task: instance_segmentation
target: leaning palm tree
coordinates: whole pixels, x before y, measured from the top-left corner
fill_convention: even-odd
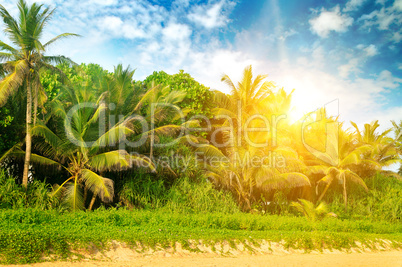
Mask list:
[[[32,125],[32,117],[35,124],[38,105],[41,95],[43,101],[45,94],[40,84],[39,73],[41,69],[49,69],[59,71],[50,64],[66,62],[71,63],[71,60],[62,56],[46,56],[45,53],[49,46],[61,39],[71,36],[77,36],[76,34],[68,33],[64,33],[57,36],[43,44],[40,40],[44,32],[45,27],[51,18],[55,9],[43,8],[43,5],[39,5],[35,3],[30,6],[23,0],[19,0],[18,4],[19,14],[19,19],[14,19],[4,7],[0,4],[0,14],[5,26],[5,33],[12,43],[11,46],[0,40],[0,70],[5,74],[3,79],[0,82],[0,105],[4,105],[10,95],[14,94],[19,88],[24,87],[27,99],[26,116],[26,149],[22,184],[27,187],[32,143],[31,131]]]

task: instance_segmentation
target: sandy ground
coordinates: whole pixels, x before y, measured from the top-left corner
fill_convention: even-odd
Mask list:
[[[14,266],[24,266],[45,267],[56,266],[67,267],[71,266],[75,267],[82,266],[84,267],[95,266],[195,266],[199,267],[206,266],[321,266],[335,266],[339,267],[348,266],[361,266],[402,267],[402,250],[392,250],[388,247],[378,247],[376,251],[366,248],[355,248],[348,251],[331,250],[324,250],[323,252],[313,251],[306,253],[301,250],[285,250],[281,244],[264,242],[258,248],[254,248],[252,253],[245,248],[243,244],[238,244],[236,248],[232,248],[226,243],[216,244],[215,249],[201,244],[195,244],[203,253],[194,253],[181,248],[181,244],[176,244],[175,249],[158,249],[154,250],[150,249],[140,252],[129,248],[123,244],[117,242],[110,250],[101,253],[95,249],[89,253],[84,253],[87,258],[81,261],[51,262],[46,262],[27,265],[11,265]]]
[[[398,267],[402,266],[402,251],[392,251],[390,252],[364,253],[338,254],[301,254],[279,255],[258,255],[230,257],[209,257],[200,255],[187,257],[174,256],[170,257],[150,256],[129,260],[115,261],[117,260],[107,261],[92,261],[70,262],[53,262],[39,263],[25,266],[45,267],[56,266],[66,267],[71,266],[81,266],[85,267],[94,266],[114,266],[118,267],[127,266],[214,266],[340,266],[379,266],[383,267],[387,266]]]

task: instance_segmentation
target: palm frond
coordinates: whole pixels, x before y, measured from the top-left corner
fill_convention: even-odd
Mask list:
[[[366,184],[365,183],[362,178],[355,173],[351,171],[347,170],[344,170],[345,174],[349,180],[360,185],[368,192],[368,188]]]
[[[122,170],[128,168],[130,165],[128,160],[129,158],[129,154],[124,150],[114,150],[116,151],[111,151],[95,155],[91,157],[90,158],[87,163],[91,168],[92,169],[96,171],[104,171],[109,170],[107,171],[116,170]]]
[[[36,126],[34,126],[31,130],[32,135],[35,136],[40,136],[44,138],[45,142],[49,144],[54,148],[56,149],[61,145],[62,141],[59,137],[55,134],[45,125],[39,122],[38,122]]]
[[[96,192],[103,202],[110,202],[113,200],[114,194],[114,184],[112,180],[108,178],[103,177],[88,169],[84,169],[83,171],[82,169],[82,178],[85,184],[88,188],[90,190],[95,193]]]
[[[64,202],[65,202],[71,207],[73,211],[82,210],[84,207],[82,191],[82,187],[79,182],[77,177],[73,181],[65,184],[65,193]]]
[[[65,33],[61,34],[53,38],[44,44],[43,47],[46,48],[55,42],[62,39],[70,37],[81,37],[81,35],[72,33]]]

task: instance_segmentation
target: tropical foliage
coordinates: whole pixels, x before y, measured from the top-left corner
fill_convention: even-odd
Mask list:
[[[288,118],[292,109],[292,93],[278,87],[264,75],[254,75],[251,66],[246,67],[239,82],[224,74],[221,79],[230,89],[229,94],[211,90],[183,71],[171,75],[162,71],[153,73],[143,80],[134,80],[136,70],[119,64],[110,72],[95,64],[74,65],[67,57],[46,55],[47,48],[59,40],[76,34],[64,33],[43,44],[41,38],[54,11],[39,4],[28,5],[22,0],[18,2],[19,18],[13,18],[1,4],[0,13],[10,45],[0,40],[0,138],[1,164],[4,176],[15,176],[17,185],[6,179],[0,185],[16,194],[9,198],[0,191],[0,196],[9,207],[30,205],[26,195],[36,191],[47,208],[93,209],[103,204],[141,209],[159,209],[195,211],[212,209],[208,201],[223,203],[233,211],[233,198],[242,211],[261,212],[285,210],[290,211],[291,204],[314,221],[325,213],[324,199],[331,207],[335,202],[338,214],[340,201],[345,209],[341,213],[351,215],[348,206],[356,207],[356,196],[368,207],[374,207],[369,201],[380,191],[372,179],[380,175],[397,184],[401,176],[386,169],[400,163],[402,150],[401,122],[393,122],[393,128],[382,131],[378,120],[361,126],[351,121],[349,130],[337,117],[328,116],[325,109],[319,109],[294,122]],[[391,221],[399,221],[398,210],[383,204]],[[28,185],[28,176],[31,182],[24,193],[17,184]],[[186,202],[188,209],[183,209],[177,202]],[[395,205],[395,193],[389,193],[389,197]],[[306,199],[297,204],[290,203],[298,199]],[[13,201],[20,196],[24,201]],[[28,104],[22,108],[18,103]]]
[[[60,56],[46,56],[45,54],[49,46],[61,39],[71,36],[76,36],[75,34],[65,33],[59,35],[44,43],[40,40],[44,32],[45,26],[52,17],[54,10],[49,9],[35,3],[29,7],[24,0],[18,1],[19,19],[13,18],[4,7],[0,4],[0,14],[5,26],[5,33],[12,43],[11,46],[0,40],[0,58],[2,62],[0,66],[0,72],[5,73],[5,77],[0,81],[0,105],[4,105],[9,97],[14,94],[19,90],[23,90],[27,105],[26,108],[26,133],[25,144],[26,148],[23,178],[22,179],[22,184],[27,187],[30,161],[32,140],[30,131],[33,117],[33,123],[36,123],[37,110],[46,100],[46,95],[40,83],[40,73],[44,68],[61,72],[50,64],[65,62],[72,63],[70,59]]]

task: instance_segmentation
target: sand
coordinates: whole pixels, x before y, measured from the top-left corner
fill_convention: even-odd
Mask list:
[[[194,245],[203,252],[191,252],[181,248],[181,244],[176,244],[175,249],[149,249],[138,252],[138,249],[132,249],[123,244],[115,242],[108,251],[100,252],[95,249],[89,252],[81,253],[87,258],[79,261],[67,261],[45,262],[26,265],[11,265],[14,266],[29,266],[42,267],[59,266],[63,267],[72,266],[114,266],[118,267],[123,266],[195,266],[199,267],[204,266],[335,266],[339,267],[348,266],[382,266],[380,267],[393,266],[402,267],[402,250],[393,250],[389,247],[384,246],[378,247],[374,250],[367,248],[355,248],[348,250],[334,250],[312,251],[307,253],[302,250],[286,249],[279,243],[264,242],[258,247],[253,247],[253,253],[246,249],[243,244],[237,244],[235,248],[230,247],[227,243],[215,244],[215,249],[209,246],[194,242]]]

